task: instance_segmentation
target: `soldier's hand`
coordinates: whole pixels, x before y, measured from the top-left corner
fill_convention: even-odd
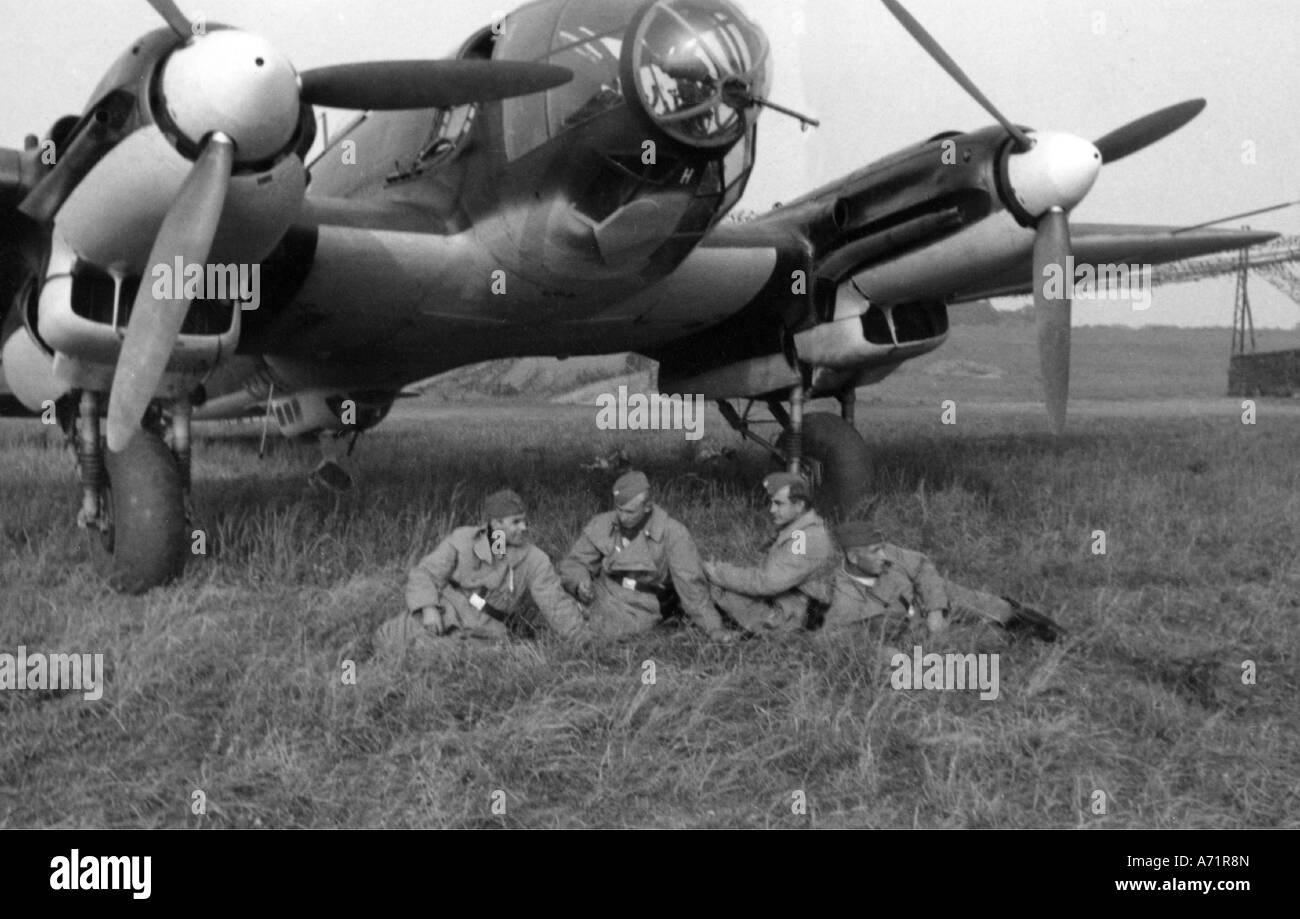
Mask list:
[[[948,623],[945,610],[940,609],[938,610],[931,610],[927,615],[927,626],[931,634],[937,634],[946,630]]]
[[[716,581],[716,564],[712,561],[705,561],[702,565],[703,571],[707,579],[711,582]]]
[[[709,633],[710,640],[716,643],[726,645],[734,644],[738,641],[740,636],[736,633],[725,629],[721,629]]]
[[[577,586],[576,593],[578,600],[584,604],[589,604],[593,602],[595,598],[595,592],[593,584],[589,581],[581,583]]]

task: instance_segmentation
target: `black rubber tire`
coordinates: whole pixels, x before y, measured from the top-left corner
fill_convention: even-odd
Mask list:
[[[872,458],[864,440],[858,431],[836,414],[817,412],[805,414],[803,421],[803,446],[802,451],[804,474],[815,485],[815,505],[821,514],[829,519],[848,519],[870,493],[873,481]],[[777,447],[788,456],[788,434],[783,434]]]
[[[110,526],[102,541],[112,559],[106,578],[113,589],[126,594],[140,594],[176,579],[183,571],[189,552],[183,491],[178,466],[172,453],[157,434],[141,429],[121,454],[105,449],[105,463],[109,480],[108,498]]]

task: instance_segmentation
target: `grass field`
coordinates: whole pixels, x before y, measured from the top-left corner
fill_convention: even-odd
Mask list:
[[[768,467],[753,448],[732,468],[688,465],[679,434],[601,434],[590,408],[407,403],[357,451],[358,490],[341,499],[305,485],[315,454],[281,443],[259,464],[254,436],[201,437],[196,453],[197,525],[208,531],[212,554],[194,560],[180,584],[131,599],[104,587],[87,537],[75,528],[74,465],[53,434],[32,423],[0,422],[0,649],[103,652],[109,676],[100,702],[58,692],[0,692],[0,826],[439,826],[1300,827],[1300,549],[1300,414],[1291,403],[1261,403],[1256,426],[1242,425],[1237,401],[1084,407],[1061,443],[1045,436],[1041,409],[962,402],[957,426],[941,427],[938,409],[865,404],[859,422],[878,455],[879,520],[902,544],[926,550],[952,580],[1017,596],[1051,614],[1072,631],[1063,645],[1003,644],[975,628],[958,628],[926,651],[982,648],[1000,653],[1000,695],[892,689],[888,653],[872,638],[827,642],[811,636],[717,648],[687,629],[581,650],[548,638],[488,648],[460,646],[392,668],[367,660],[370,632],[400,607],[405,572],[453,523],[471,520],[483,494],[508,483],[531,499],[535,540],[555,558],[588,516],[603,508],[607,479],[578,467],[598,451],[623,444],[660,485],[659,500],[692,529],[706,557],[746,558],[767,530],[756,482]],[[734,442],[711,413],[706,444]],[[346,660],[360,665],[355,686],[341,679]],[[1093,555],[1094,530],[1106,531],[1106,555]],[[1255,662],[1257,681],[1244,686],[1242,662]],[[642,684],[643,662],[655,662],[655,684]],[[206,813],[193,814],[194,792],[203,791]]]

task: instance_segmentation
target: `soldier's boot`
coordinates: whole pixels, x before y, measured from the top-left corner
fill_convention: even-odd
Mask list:
[[[427,651],[437,647],[449,632],[436,630],[425,625],[422,617],[418,614],[402,613],[382,624],[375,632],[372,640],[373,656],[377,659],[400,660],[410,651]]]
[[[1053,642],[1066,635],[1068,631],[1046,615],[1032,608],[1028,607],[1009,597],[1002,597],[1012,607],[1012,617],[1002,625],[1012,635],[1026,635],[1047,642]]]

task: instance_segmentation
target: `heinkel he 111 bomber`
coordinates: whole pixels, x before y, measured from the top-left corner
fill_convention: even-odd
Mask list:
[[[269,404],[283,431],[364,430],[382,421],[405,386],[456,367],[497,358],[635,352],[659,362],[659,390],[716,400],[729,423],[795,467],[809,469],[832,500],[849,503],[865,485],[871,456],[853,424],[854,392],[945,343],[953,303],[1034,291],[1046,403],[1054,430],[1066,421],[1072,302],[1046,286],[1062,265],[1155,264],[1251,245],[1273,234],[1070,223],[1103,167],[1144,149],[1185,125],[1205,104],[1193,99],[1145,116],[1095,141],[1020,126],[1000,112],[897,1],[884,3],[909,34],[996,120],[992,127],[924,140],[747,222],[723,221],[741,198],[755,162],[759,114],[812,120],[778,104],[767,36],[729,0],[540,0],[482,28],[451,59],[362,63],[299,71],[270,43],[232,26],[193,22],[170,0],[150,0],[166,25],[141,37],[107,70],[81,116],[65,116],[23,150],[0,150],[0,403],[9,411],[54,412],[78,446],[82,525],[103,533],[116,588],[137,593],[176,577],[185,562],[192,420],[241,416]],[[318,132],[315,105],[366,113],[308,163]],[[774,444],[757,437],[732,402],[764,402],[785,430]],[[807,399],[838,397],[841,414],[803,412]]]

